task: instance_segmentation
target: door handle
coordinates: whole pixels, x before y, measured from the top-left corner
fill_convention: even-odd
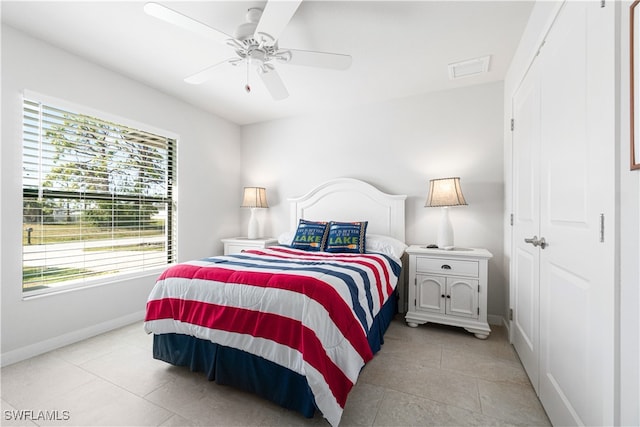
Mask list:
[[[539,241],[536,235],[535,235],[531,238],[526,238],[524,239],[525,243],[527,243],[531,244],[535,247],[537,247],[539,243]]]
[[[540,247],[541,249],[545,249],[548,245],[544,237],[538,239],[536,235],[535,235],[531,238],[526,238],[524,239],[525,243],[527,243],[531,244],[535,247],[541,246]]]
[[[544,237],[542,237],[538,242],[539,245],[541,249],[545,249],[548,245],[548,243],[546,242]]]

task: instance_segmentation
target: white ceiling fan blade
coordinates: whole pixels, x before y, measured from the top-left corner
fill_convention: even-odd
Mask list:
[[[204,36],[219,42],[225,43],[224,42],[232,37],[223,32],[209,26],[183,14],[160,4],[152,2],[144,4],[144,10],[148,15],[190,31]]]
[[[217,71],[217,67],[223,64],[235,59],[236,58],[231,58],[224,61],[217,63],[202,70],[184,79],[185,82],[191,84],[200,84],[205,82],[209,80],[214,76]]]
[[[285,63],[295,65],[325,68],[340,70],[345,70],[349,68],[352,62],[352,57],[349,55],[330,53],[290,49],[280,49],[289,51],[291,54],[291,59]]]
[[[278,73],[274,70],[269,70],[267,71],[260,71],[258,72],[265,86],[275,100],[282,100],[288,97],[289,94],[285,86]]]
[[[265,33],[272,37],[274,41],[278,39],[281,33],[289,22],[298,8],[302,0],[289,1],[281,0],[271,0],[266,4],[259,22],[254,33],[254,38],[257,40],[261,40],[260,33]]]

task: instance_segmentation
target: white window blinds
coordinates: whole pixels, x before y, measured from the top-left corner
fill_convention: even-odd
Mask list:
[[[23,292],[36,293],[47,292],[63,286],[80,286],[100,280],[113,280],[114,276],[144,271],[175,262],[175,208],[172,198],[174,180],[175,150],[176,140],[156,134],[25,98],[23,106]]]

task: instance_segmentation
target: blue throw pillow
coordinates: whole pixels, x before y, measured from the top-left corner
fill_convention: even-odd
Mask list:
[[[312,221],[308,221],[301,218],[296,233],[290,247],[311,251],[322,251],[325,245],[328,233],[328,222]]]
[[[368,223],[367,221],[357,222],[337,222],[331,221],[329,224],[329,230],[326,248],[324,249],[328,252],[365,253],[366,241],[365,243],[366,230]]]

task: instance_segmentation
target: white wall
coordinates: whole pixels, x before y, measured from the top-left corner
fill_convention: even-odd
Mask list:
[[[0,247],[0,262],[2,357],[3,365],[142,318],[147,297],[157,274],[86,289],[26,300],[21,299],[21,244],[22,239],[21,196],[21,140],[22,90],[27,89],[178,134],[178,255],[180,261],[222,253],[221,238],[239,234],[238,206],[240,202],[240,130],[239,126],[197,109],[155,90],[4,26],[2,32],[2,136],[0,151],[1,172]]]
[[[502,150],[502,83],[494,83],[422,95],[346,110],[337,107],[334,112],[299,118],[291,118],[247,126],[242,128],[242,157],[243,185],[266,186],[270,209],[260,212],[264,235],[276,235],[290,228],[288,197],[302,195],[318,184],[335,177],[351,177],[364,180],[388,193],[408,195],[406,207],[406,238],[409,243],[432,243],[436,240],[440,211],[435,208],[425,208],[429,179],[460,175],[463,192],[469,206],[449,209],[457,246],[485,247],[495,255],[490,264],[488,311],[490,315],[504,316],[503,291],[506,281],[501,265],[494,260],[502,260],[503,165]],[[245,212],[242,228],[246,226],[249,215]]]

